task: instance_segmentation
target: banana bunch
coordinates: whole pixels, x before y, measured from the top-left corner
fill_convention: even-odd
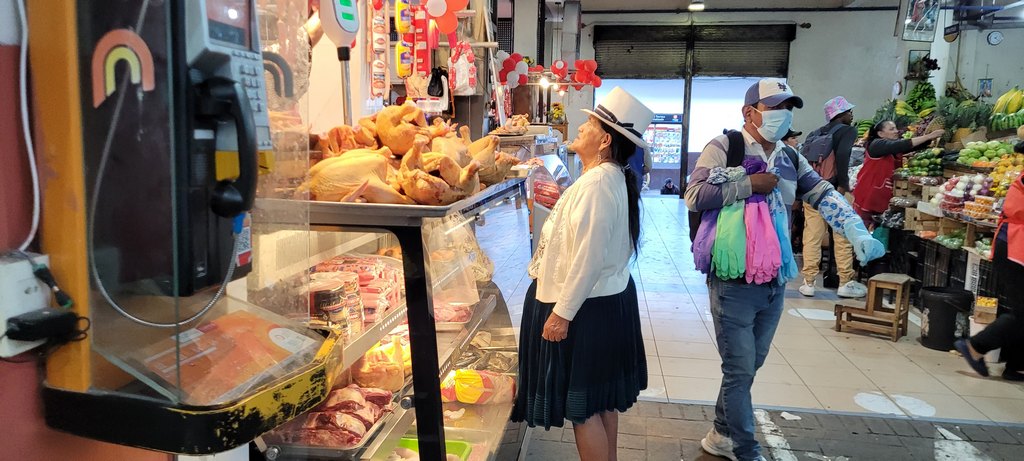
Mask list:
[[[1014,129],[1024,124],[1024,92],[1016,86],[999,97],[996,102],[990,120],[990,127],[995,131]]]
[[[993,113],[1013,114],[1020,110],[1024,104],[1024,92],[1016,86],[998,98],[993,110]]]
[[[902,100],[897,100],[895,110],[896,115],[903,116],[910,116],[917,117],[917,112],[906,101]]]
[[[858,131],[858,138],[863,138],[873,126],[874,122],[869,119],[858,121],[855,125]]]
[[[925,109],[918,113],[918,116],[922,118],[928,117],[934,113],[936,109],[935,107],[933,107]]]

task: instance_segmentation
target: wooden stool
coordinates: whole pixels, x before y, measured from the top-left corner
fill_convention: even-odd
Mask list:
[[[877,275],[869,279],[867,302],[849,301],[841,301],[835,305],[836,324],[835,331],[842,331],[843,326],[889,335],[894,342],[907,333],[909,312],[909,301],[911,284],[914,279],[904,274],[898,274],[886,273]],[[885,291],[892,291],[894,295],[894,308],[883,307],[883,296]]]

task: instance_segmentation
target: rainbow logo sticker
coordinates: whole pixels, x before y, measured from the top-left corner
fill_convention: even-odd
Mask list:
[[[112,94],[116,91],[116,68],[118,63],[122,61],[127,63],[131,82],[137,85],[141,84],[143,91],[151,91],[155,87],[153,58],[147,45],[138,35],[127,29],[116,29],[107,33],[100,39],[95,47],[91,63],[91,72],[93,92],[93,104],[94,108],[98,107]]]

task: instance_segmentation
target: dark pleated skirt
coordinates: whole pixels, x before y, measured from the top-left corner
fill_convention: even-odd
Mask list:
[[[596,413],[616,410],[623,413],[636,402],[640,391],[646,389],[648,380],[646,358],[641,330],[637,292],[631,278],[626,289],[619,294],[587,299],[571,323],[565,340],[555,343],[542,339],[543,326],[555,305],[536,300],[536,281],[531,285],[526,295],[520,333],[518,390],[512,416],[514,422],[525,421],[529,426],[562,427],[565,419],[581,424]]]

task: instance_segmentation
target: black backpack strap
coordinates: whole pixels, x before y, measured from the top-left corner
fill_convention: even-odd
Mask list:
[[[725,132],[728,142],[728,146],[726,150],[727,160],[727,167],[732,167],[741,166],[745,155],[745,142],[741,132],[734,130],[730,130]],[[701,221],[702,213],[700,212],[690,211],[688,215],[690,241],[694,242]],[[717,143],[717,140],[712,142]]]
[[[731,130],[726,133],[729,143],[727,151],[727,167],[734,167],[742,165],[745,155],[745,141],[742,133],[736,130]]]
[[[794,167],[797,171],[799,173],[798,153],[792,147],[786,146],[782,149],[786,153]]]

